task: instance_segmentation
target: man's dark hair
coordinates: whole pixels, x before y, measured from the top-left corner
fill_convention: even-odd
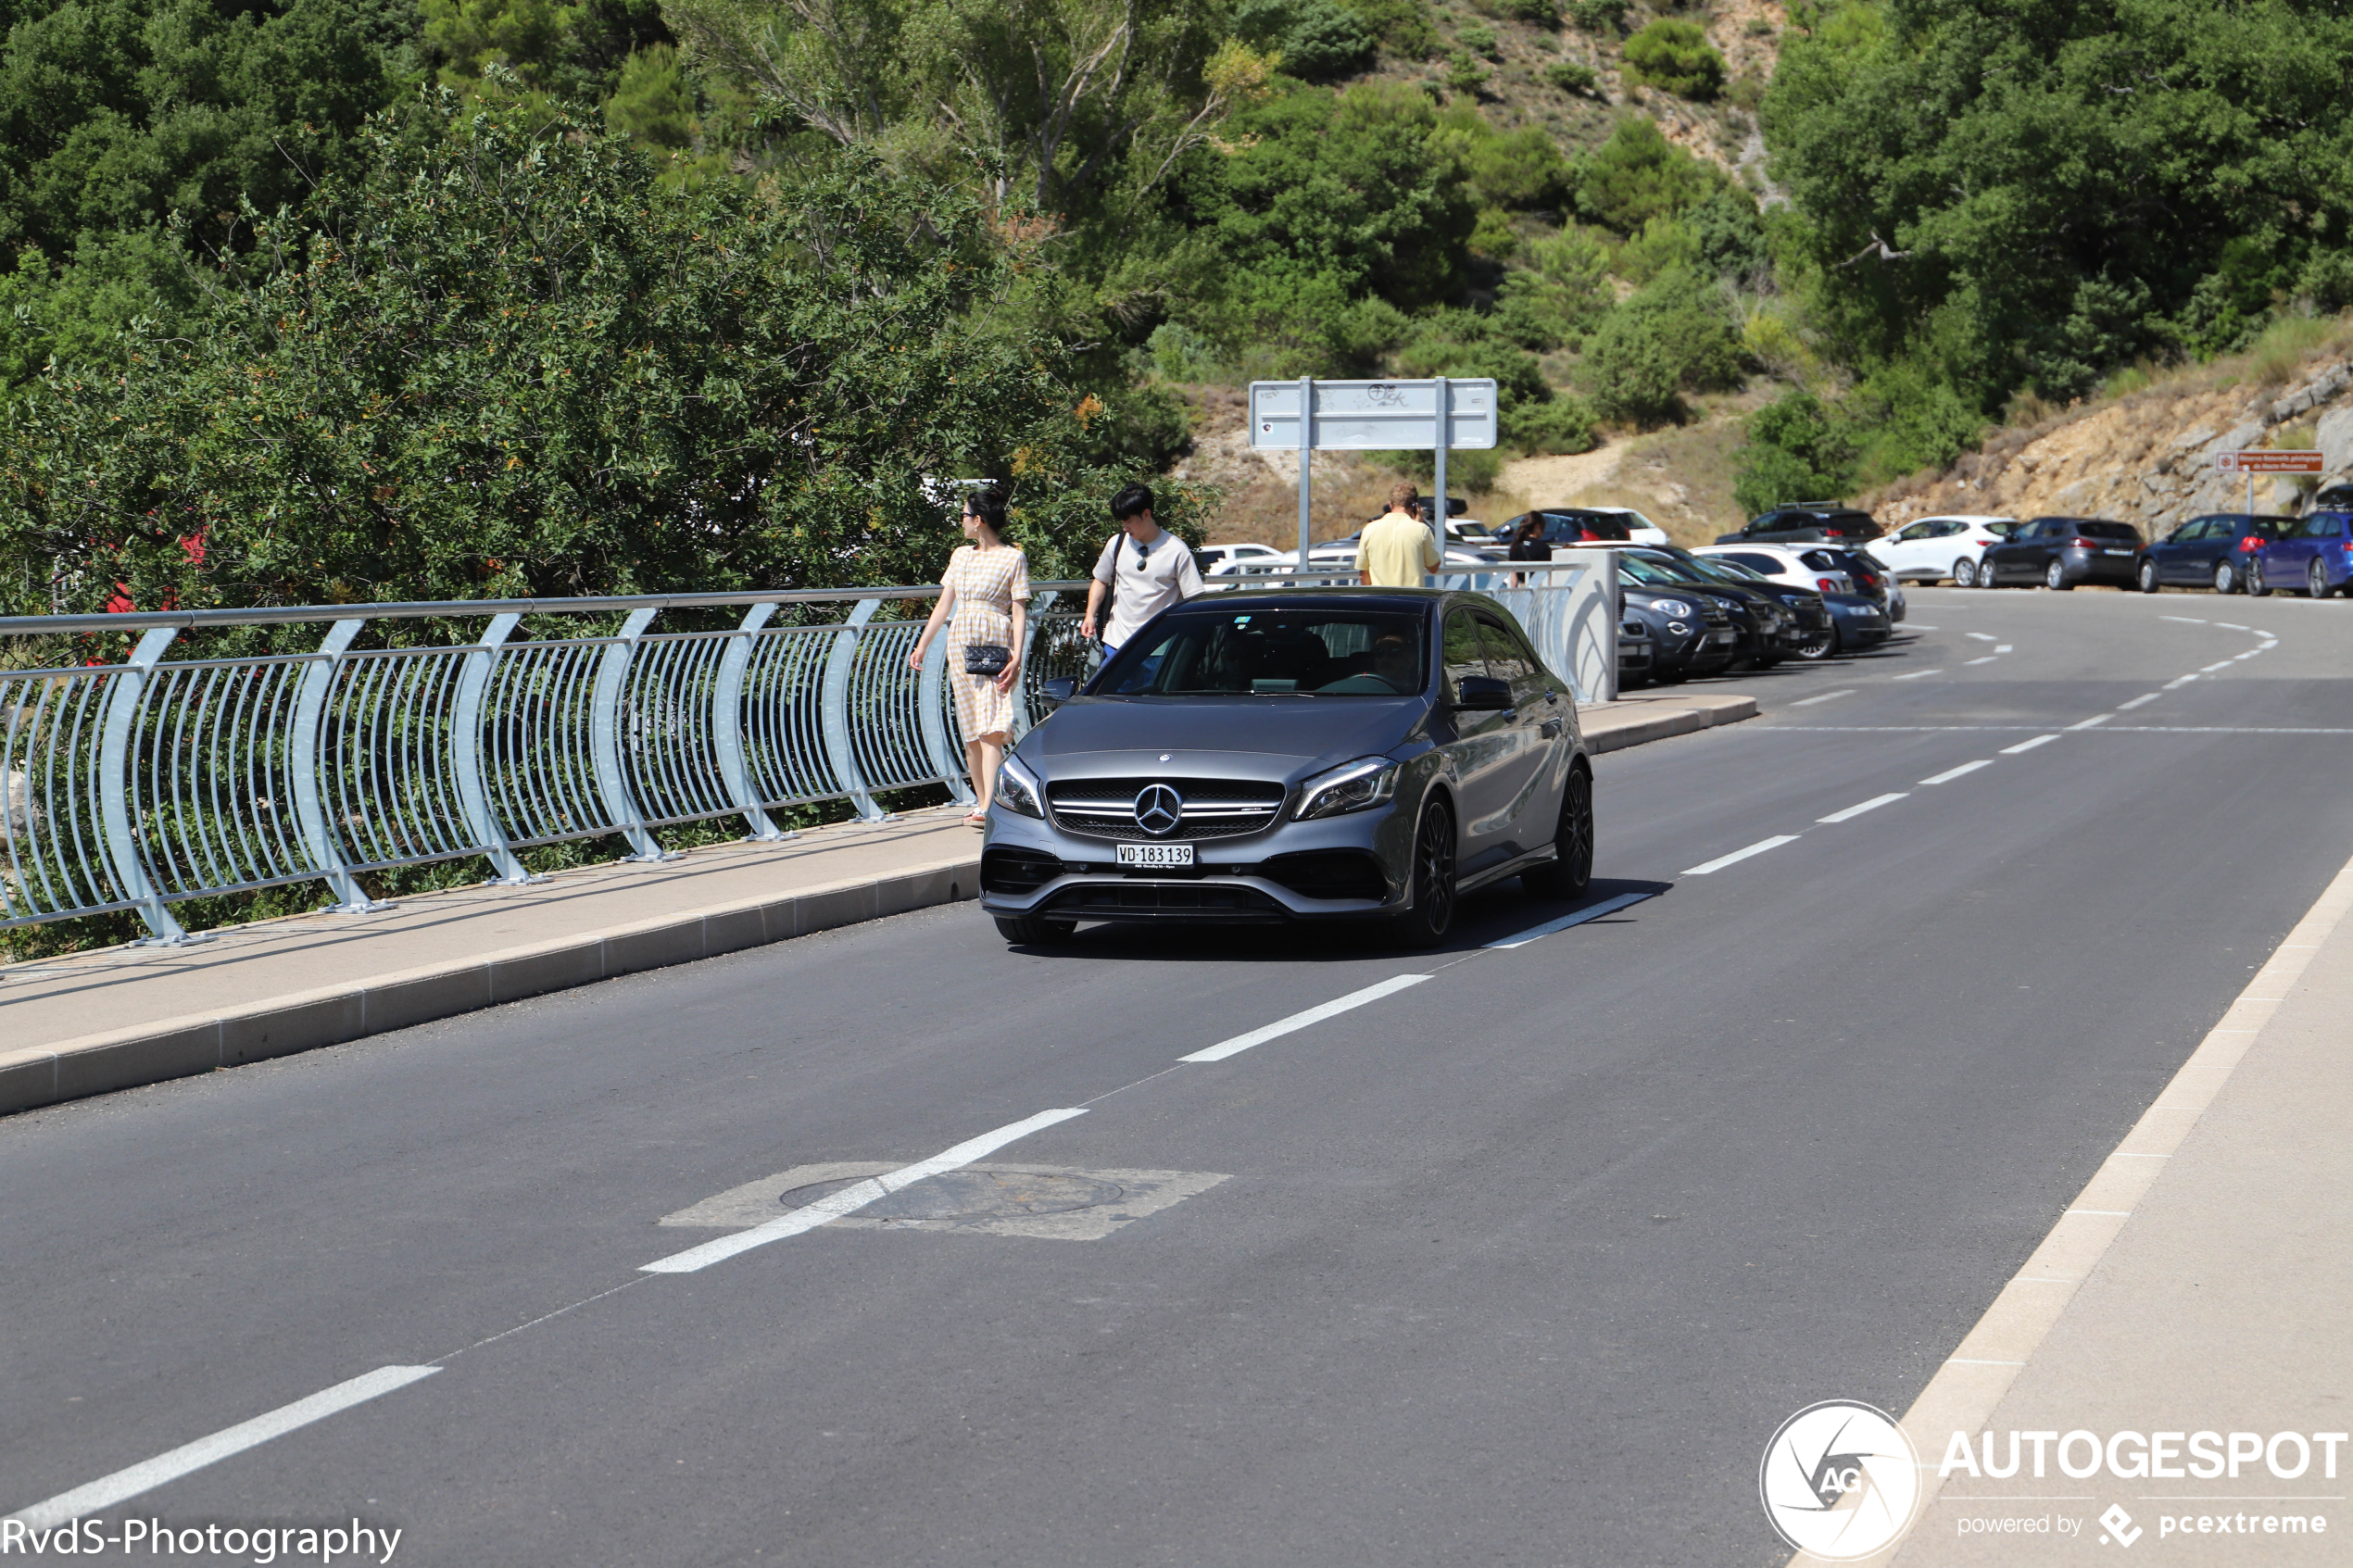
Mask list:
[[[1114,521],[1123,523],[1136,516],[1154,509],[1154,499],[1151,490],[1140,483],[1130,483],[1119,491],[1110,501],[1110,514]]]

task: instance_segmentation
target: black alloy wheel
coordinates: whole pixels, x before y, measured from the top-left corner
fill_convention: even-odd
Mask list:
[[[2246,592],[2251,597],[2268,596],[2271,590],[2266,580],[2261,555],[2258,554],[2250,558],[2246,573]]]
[[[2315,601],[2330,597],[2332,591],[2323,563],[2316,558],[2309,564],[2308,571],[2308,596]]]
[[[2138,566],[2136,573],[2138,589],[2142,594],[2151,595],[2158,593],[2159,587],[2158,571],[2153,560],[2143,559]]]
[[[1594,843],[1592,779],[1581,763],[1573,764],[1565,787],[1554,843],[1555,859],[1520,875],[1523,890],[1534,897],[1563,900],[1581,895],[1590,886]]]
[[[2214,571],[2212,584],[2214,593],[2227,596],[2239,591],[2239,580],[2230,561],[2224,560],[2217,563]]]
[[[2072,585],[2066,581],[2063,564],[2056,559],[2047,564],[2045,575],[2045,585],[2052,591],[2069,591]]]
[[[1428,948],[1443,941],[1453,926],[1456,909],[1456,850],[1453,813],[1443,798],[1433,798],[1426,808],[1416,831],[1412,879],[1413,908],[1394,918],[1396,937],[1401,946]]]
[[[1977,564],[1966,557],[1955,560],[1950,575],[1956,587],[1968,588],[1977,585],[1978,572]]]
[[[1076,921],[1033,915],[1001,916],[993,917],[1001,936],[1010,943],[1027,946],[1050,945],[1068,940],[1075,935]]]

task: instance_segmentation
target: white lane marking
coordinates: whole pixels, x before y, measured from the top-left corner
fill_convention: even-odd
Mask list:
[[[2225,669],[2232,660],[2224,659],[2201,668],[2200,673],[2208,673]]]
[[[2244,631],[2250,631],[2249,627],[2236,623],[2215,621],[2215,625],[2226,629]]]
[[[1919,781],[1921,785],[1934,785],[1953,781],[1978,770],[1993,765],[1991,759],[1973,760],[1928,778]]]
[[[1998,640],[1995,635],[1975,632],[1969,632],[1963,634],[1969,638],[1989,642],[1994,642]]]
[[[2022,753],[2059,738],[2057,734],[2045,734],[2007,747],[2000,748],[2003,755],[2013,755]]]
[[[1941,669],[1931,669],[1895,676],[1894,680],[1901,681],[1923,678],[1942,673]]]
[[[2115,716],[2110,713],[2102,713],[2065,727],[2070,731],[2080,731],[2091,729],[2106,724]]]
[[[1221,1060],[1265,1042],[1375,1001],[1432,978],[1428,973],[1396,976],[1178,1059],[1182,1062],[1206,1062]]]
[[[1796,840],[1798,835],[1778,835],[1765,839],[1730,854],[1685,870],[1681,874],[1688,876],[1708,874],[1747,859]]]
[[[2126,712],[2158,699],[2162,693],[2149,693],[2130,700],[2119,706],[2118,712]]]
[[[1885,794],[1817,820],[1818,823],[1831,824],[1843,822],[1884,805],[1907,797],[1904,792]]]
[[[2181,676],[2167,684],[2162,689],[2171,690],[2191,683],[2200,678],[2198,674],[2192,673]]]
[[[1789,705],[1793,708],[1818,704],[1854,694],[1855,688],[1836,690],[1796,701]]]
[[[1928,632],[1940,631],[1940,627],[1919,623],[1907,623],[1907,629],[1916,632]]]
[[[1996,654],[2006,654],[2014,651],[2013,645],[2006,644],[1998,644],[1994,650]]]
[[[2233,661],[2245,660],[2258,656],[2264,650],[2260,648],[2249,650],[2234,657]]]
[[[1087,1113],[1082,1108],[1048,1110],[961,1144],[924,1160],[860,1183],[757,1227],[736,1233],[641,1266],[640,1273],[678,1273],[696,1272],[749,1249],[816,1228],[853,1212],[914,1183],[967,1165],[1044,1127]]]
[[[30,1530],[44,1530],[91,1514],[293,1431],[435,1374],[438,1366],[384,1366],[8,1515]]]
[[[2189,624],[2208,624],[2208,621],[2198,618],[2191,618],[2170,615],[2161,615],[2160,619]]]
[[[1988,655],[1982,657],[1967,660],[1965,663],[1969,666],[1981,665],[1984,663],[1996,661],[1997,656]]]
[[[1599,904],[1538,925],[1484,945],[1491,950],[1510,950],[1531,943],[1544,936],[1599,918],[1653,897],[1647,892],[1617,896]]]

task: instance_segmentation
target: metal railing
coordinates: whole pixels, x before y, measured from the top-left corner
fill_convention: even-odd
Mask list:
[[[928,784],[972,801],[940,636],[911,671],[921,618],[875,619],[886,605],[936,599],[936,586],[553,600],[483,601],[0,619],[0,637],[141,633],[131,653],[112,662],[0,671],[0,928],[133,909],[161,942],[191,939],[169,909],[175,901],[324,879],[342,912],[372,909],[359,874],[480,855],[504,883],[529,881],[517,849],[618,833],[637,861],[665,859],[652,829],[740,815],[751,839],[786,837],[769,812],[840,799],[869,822],[886,817],[876,794]],[[1531,569],[1557,587],[1511,587],[1516,571],[1443,579],[1505,602],[1586,701],[1614,696],[1616,608],[1593,560]],[[1041,682],[1088,672],[1091,646],[1078,633],[1085,583],[1034,584],[1017,732],[1042,719]],[[323,623],[326,635],[307,650],[164,660],[182,634]],[[389,622],[482,623],[475,640],[410,646],[384,634]],[[717,630],[653,630],[662,613],[722,611],[742,609],[738,624]],[[523,621],[614,620],[619,628],[518,639]],[[781,608],[849,605],[839,621],[774,624]],[[1220,588],[1341,580],[1313,573],[1212,582]],[[385,646],[356,646],[372,628]]]

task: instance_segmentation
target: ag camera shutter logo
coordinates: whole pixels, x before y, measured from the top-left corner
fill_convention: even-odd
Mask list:
[[[1833,1399],[1808,1406],[1784,1421],[1767,1446],[1759,1471],[1759,1496],[1771,1526],[1790,1548],[1828,1562],[1850,1562],[1869,1557],[1900,1537],[1912,1524],[1921,1496],[1918,1453],[1908,1436],[1888,1414],[1865,1403]]]

